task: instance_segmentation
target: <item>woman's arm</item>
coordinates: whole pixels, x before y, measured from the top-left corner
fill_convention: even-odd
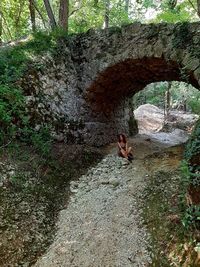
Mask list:
[[[118,147],[121,151],[122,148],[119,142],[117,143],[118,145]]]

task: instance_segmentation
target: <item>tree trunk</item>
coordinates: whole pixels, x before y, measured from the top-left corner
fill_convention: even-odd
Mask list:
[[[15,30],[17,34],[18,32],[18,28],[20,23],[21,15],[22,15],[25,4],[25,0],[21,0],[20,2],[19,0],[19,10],[18,14],[15,18]]]
[[[125,11],[127,14],[128,16],[129,6],[129,0],[125,0]]]
[[[187,101],[188,100],[184,99],[183,104],[183,111],[186,112],[187,112]]]
[[[197,0],[197,13],[200,18],[200,0]]]
[[[105,28],[108,28],[109,26],[109,13],[110,9],[109,11],[110,5],[110,0],[106,0],[105,7],[105,13],[104,24]]]
[[[44,2],[44,3],[47,13],[50,23],[51,28],[54,29],[57,27],[56,20],[55,22],[55,17],[52,10],[49,0],[43,0]]]
[[[6,31],[7,30],[9,38],[10,38],[11,41],[12,39],[13,38],[10,30],[7,22],[5,17],[4,16],[2,12],[1,14],[3,22],[2,23],[6,26],[2,28],[2,32],[4,32],[4,35]],[[4,29],[6,28],[6,30]]]
[[[68,32],[68,25],[69,9],[69,0],[60,0],[59,15],[59,25],[60,27]]]
[[[2,40],[3,28],[3,20],[1,6],[1,2],[0,4],[0,46],[2,44]]]
[[[165,100],[166,104],[165,106],[166,112],[165,112],[167,119],[169,117],[170,105],[171,95],[170,90],[171,86],[171,82],[168,82],[168,88],[167,86],[166,96],[165,94],[166,98]]]
[[[45,29],[47,29],[46,22],[44,17],[42,13],[36,4],[34,0],[33,3],[34,7],[41,19],[43,23]]]
[[[35,32],[36,30],[36,22],[35,13],[34,0],[29,0],[29,8],[31,20],[32,27],[32,31]]]
[[[177,4],[177,0],[169,0],[168,5],[170,9],[174,9],[175,8]]]

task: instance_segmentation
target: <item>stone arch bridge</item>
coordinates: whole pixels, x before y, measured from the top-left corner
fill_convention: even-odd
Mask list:
[[[51,123],[53,135],[59,140],[86,142],[97,146],[105,144],[116,139],[116,134],[123,132],[128,133],[133,115],[129,99],[137,92],[141,90],[149,83],[161,81],[184,81],[191,84],[198,89],[200,88],[200,23],[166,24],[150,24],[146,25],[135,23],[121,28],[112,28],[99,31],[91,30],[86,33],[74,36],[62,41],[56,55],[52,56],[47,54],[35,61],[34,68],[30,69],[24,78],[22,84],[26,92],[28,104],[33,122],[38,129],[42,123]]]

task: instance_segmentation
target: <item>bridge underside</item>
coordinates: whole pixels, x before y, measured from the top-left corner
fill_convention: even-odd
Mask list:
[[[154,82],[165,81],[184,81],[191,84],[195,87],[199,87],[198,83],[195,79],[192,72],[188,72],[186,73],[182,72],[180,65],[173,61],[167,61],[162,58],[144,58],[142,59],[129,59],[109,67],[104,71],[98,75],[96,79],[88,89],[87,92],[87,98],[91,105],[92,110],[98,112],[102,112],[108,115],[110,113],[117,107],[120,101],[124,98],[129,97],[141,90],[147,85]]]

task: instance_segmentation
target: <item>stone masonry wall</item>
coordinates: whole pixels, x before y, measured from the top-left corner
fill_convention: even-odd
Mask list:
[[[42,58],[37,59],[21,82],[26,92],[28,105],[33,123],[37,129],[43,124],[48,123],[52,124],[52,133],[57,140],[69,142],[86,142],[90,144],[99,146],[110,142],[116,139],[116,134],[123,132],[128,134],[129,130],[130,111],[129,98],[150,83],[165,80],[169,81],[173,80],[189,82],[198,89],[200,85],[200,23],[186,24],[156,24],[143,25],[139,23],[120,28],[114,28],[98,31],[91,30],[85,34],[80,34],[70,38],[63,49],[61,56],[53,57],[47,54]]]

